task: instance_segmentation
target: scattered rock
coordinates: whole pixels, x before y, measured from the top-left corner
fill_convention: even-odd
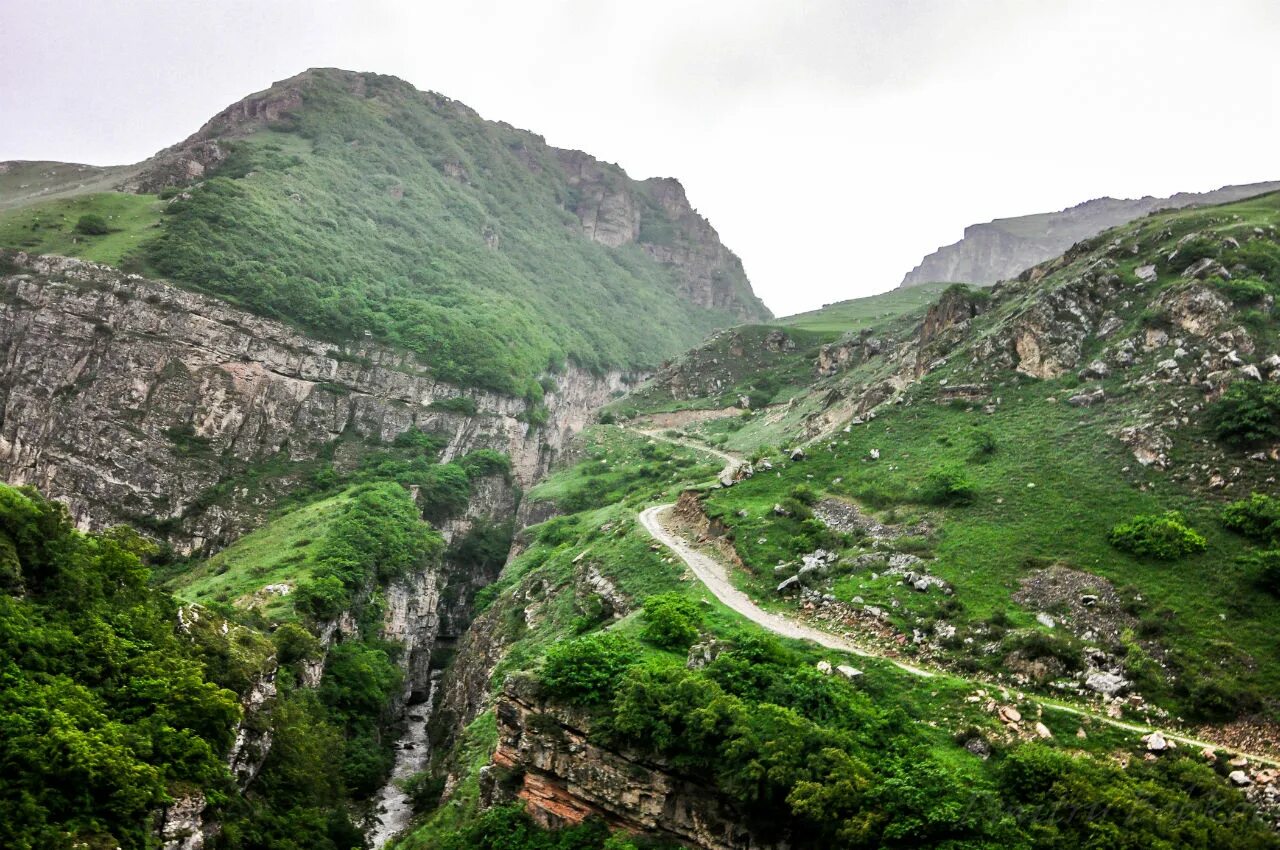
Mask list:
[[[1242,770],[1234,770],[1228,776],[1228,780],[1234,785],[1238,787],[1245,787],[1253,784],[1251,778]]]
[[[833,667],[827,660],[819,660],[816,665],[816,669],[821,673],[825,675],[831,675],[833,672]]]
[[[1074,395],[1067,399],[1067,403],[1073,406],[1080,407],[1087,407],[1104,402],[1105,398],[1105,392],[1101,387]]]
[[[1134,269],[1134,273],[1140,282],[1144,283],[1151,283],[1156,281],[1158,276],[1156,271],[1156,267],[1152,264],[1146,264],[1138,267]]]
[[[1038,721],[1035,725],[1035,731],[1038,736],[1043,739],[1048,739],[1053,737],[1052,733],[1044,723]]]
[[[777,586],[777,593],[784,594],[799,590],[801,580],[798,575],[792,576],[786,579]]]
[[[964,745],[967,750],[977,756],[985,760],[989,757],[991,752],[990,746],[982,737],[972,737]]]
[[[1078,373],[1080,377],[1085,380],[1106,378],[1110,373],[1110,369],[1103,360],[1094,360]]]
[[[1216,260],[1206,257],[1197,261],[1183,271],[1183,276],[1200,280],[1204,280],[1213,277],[1224,279],[1231,279],[1230,272]]]
[[[1085,688],[1107,696],[1114,696],[1130,686],[1131,682],[1118,673],[1107,671],[1093,671],[1086,676],[1085,683]]]
[[[837,665],[835,671],[848,680],[853,680],[863,675],[863,672],[847,665]]]
[[[1016,724],[1021,722],[1022,716],[1020,712],[1013,706],[1001,706],[998,710],[998,716],[1004,722],[1012,724]]]

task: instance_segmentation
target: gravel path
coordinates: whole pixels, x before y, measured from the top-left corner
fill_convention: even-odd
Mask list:
[[[798,623],[781,615],[762,609],[745,594],[732,585],[722,564],[697,550],[665,527],[661,518],[675,506],[667,504],[648,508],[639,515],[640,522],[654,538],[677,554],[717,599],[736,612],[772,632],[785,637],[811,641],[830,649],[866,657],[879,657],[915,676],[932,677],[932,673],[868,651],[848,640],[833,634]]]

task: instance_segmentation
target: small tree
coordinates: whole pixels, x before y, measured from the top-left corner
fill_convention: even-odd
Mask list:
[[[105,218],[97,214],[87,214],[80,217],[75,226],[75,232],[84,235],[103,235],[110,232],[109,226]]]
[[[1249,498],[1230,503],[1224,507],[1222,515],[1223,525],[1245,536],[1265,542],[1280,543],[1280,500],[1265,494],[1253,493]]]
[[[1202,551],[1206,548],[1206,538],[1186,525],[1180,512],[1170,511],[1162,514],[1136,516],[1131,521],[1116,525],[1108,537],[1113,546],[1138,556],[1169,560],[1175,559],[1184,555]]]
[[[976,491],[975,486],[962,467],[954,464],[945,464],[934,468],[928,475],[918,492],[918,497],[921,502],[933,505],[959,505],[971,503]]]
[[[1229,387],[1222,397],[1208,408],[1206,419],[1221,441],[1232,445],[1248,446],[1280,438],[1280,385],[1251,382],[1236,382]]]
[[[648,597],[644,603],[644,613],[646,624],[643,634],[644,639],[659,646],[672,649],[687,649],[698,637],[702,621],[701,613],[696,603],[686,597],[676,593],[667,593]]]
[[[1254,577],[1260,586],[1268,592],[1276,596],[1280,596],[1280,549],[1270,549],[1249,553],[1241,558],[1240,562]]]
[[[554,695],[569,701],[588,704],[604,702],[608,699],[619,677],[636,660],[637,648],[631,640],[618,634],[603,632],[556,644],[548,650],[541,678],[543,685]]]

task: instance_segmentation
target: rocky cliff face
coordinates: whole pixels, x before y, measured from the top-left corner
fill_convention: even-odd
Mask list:
[[[482,793],[491,805],[521,799],[535,820],[552,827],[580,822],[589,816],[600,816],[617,828],[670,838],[703,850],[773,850],[787,845],[760,840],[742,825],[744,816],[706,786],[633,754],[605,749],[589,741],[590,725],[585,717],[568,709],[540,701],[526,681],[517,678],[508,681],[496,709],[499,738],[492,765],[482,776]]]
[[[276,494],[236,488],[223,502],[194,513],[190,509],[233,471],[260,463],[306,460],[338,445],[337,462],[347,441],[387,441],[412,427],[449,434],[444,461],[483,447],[509,454],[516,483],[527,486],[542,475],[571,438],[622,383],[621,374],[595,376],[571,369],[545,398],[549,419],[538,428],[521,420],[528,404],[522,399],[436,382],[412,356],[372,345],[340,348],[209,298],[92,263],[20,254],[5,254],[0,291],[0,476],[14,484],[30,484],[67,503],[76,522],[86,529],[157,517],[181,550],[205,550],[228,541],[252,526]],[[464,395],[473,399],[479,412],[472,416],[432,408],[432,402]]]
[[[1098,198],[1058,212],[1002,219],[966,227],[961,240],[927,255],[901,282],[900,288],[931,282],[950,281],[987,285],[1014,277],[1025,269],[1055,257],[1077,242],[1160,209],[1178,208],[1199,204],[1225,203],[1280,189],[1280,181],[1227,187],[1207,193],[1181,193],[1165,198],[1147,197],[1135,199]]]

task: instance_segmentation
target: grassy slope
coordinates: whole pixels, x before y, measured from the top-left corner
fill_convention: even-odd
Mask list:
[[[162,204],[155,196],[99,192],[40,202],[39,204],[0,211],[0,245],[34,253],[78,256],[92,261],[120,266],[159,234]],[[99,215],[106,220],[112,232],[103,235],[89,236],[76,233],[74,229],[79,218],[87,214]]]
[[[618,620],[601,617],[583,588],[582,575],[590,565],[638,607],[650,594],[677,593],[697,602],[702,616],[702,641],[711,638],[731,643],[764,633],[716,601],[666,550],[656,548],[634,518],[647,504],[673,498],[680,487],[703,479],[707,463],[693,463],[690,449],[662,444],[656,449],[681,472],[673,485],[665,468],[649,466],[655,448],[641,436],[602,425],[588,435],[584,455],[578,463],[553,475],[537,494],[578,510],[526,530],[531,543],[507,568],[492,589],[489,616],[500,620],[496,638],[508,648],[489,685],[496,691],[508,675],[538,670],[548,649],[578,635],[602,629],[634,638],[638,649],[636,663],[657,662],[683,668],[686,653],[661,648],[644,641],[645,614],[637,609]],[[845,657],[800,641],[783,641],[789,664],[801,669],[819,662],[848,663],[866,672],[855,682],[830,681],[894,720],[893,743],[947,771],[971,794],[1000,793],[1001,764],[1018,747],[974,693],[971,685],[945,675],[922,680],[878,659]],[[478,812],[476,785],[494,744],[491,713],[485,712],[468,729],[451,764],[460,780],[452,797],[395,845],[401,850],[425,850],[470,821]],[[1135,735],[1068,714],[1047,711],[1041,719],[1054,737],[1043,744],[1074,756],[1088,754],[1108,763],[1117,753],[1140,748]],[[717,495],[726,498],[748,493],[763,497],[765,487],[791,484],[785,477],[761,476]],[[995,758],[980,760],[958,743],[976,734],[997,742]],[[1006,691],[1003,698],[1021,706],[1025,716],[1038,717],[1036,705]],[[620,467],[637,473],[623,490],[616,476]],[[793,467],[807,475],[826,461],[817,460]],[[1036,814],[1037,823],[1052,821],[1060,813]],[[781,823],[787,816],[781,807],[767,815]]]
[[[165,586],[181,600],[207,605],[218,604],[245,607],[255,604],[271,622],[280,622],[293,619],[295,615],[291,599],[286,595],[258,593],[266,585],[286,583],[295,586],[310,576],[311,563],[317,547],[325,538],[328,524],[338,517],[351,500],[350,494],[344,492],[291,511],[261,528],[241,538],[220,553],[168,581]]]
[[[65,198],[88,193],[110,191],[113,186],[133,173],[135,167],[105,167],[45,161],[12,161],[0,164],[0,210],[9,209],[42,203],[55,198]]]
[[[905,289],[896,289],[870,296],[829,304],[818,310],[797,314],[779,319],[777,323],[784,326],[813,331],[841,333],[860,330],[878,325],[903,315],[923,312],[949,284],[945,283],[927,283]]]
[[[791,444],[806,414],[822,410],[827,391],[845,384],[874,384],[877,360],[830,380],[817,381],[812,391],[785,410],[702,422],[687,429],[691,435],[746,453],[771,452],[779,470],[710,496],[708,507],[734,530],[737,548],[755,574],[741,579],[768,604],[786,605],[774,596],[772,566],[814,547],[797,523],[773,515],[772,507],[799,485],[857,501],[886,518],[908,523],[924,518],[937,529],[927,541],[909,541],[925,551],[929,570],[954,584],[960,610],[940,613],[938,598],[901,587],[896,578],[871,579],[871,570],[843,577],[835,587],[838,595],[888,607],[897,625],[908,632],[942,617],[966,630],[1007,611],[1015,627],[1049,632],[1009,598],[1030,571],[1056,562],[1105,577],[1131,597],[1141,634],[1165,649],[1181,683],[1170,687],[1148,664],[1143,692],[1175,711],[1203,709],[1214,698],[1187,692],[1219,689],[1241,705],[1280,692],[1280,659],[1274,641],[1280,602],[1260,589],[1236,559],[1249,548],[1245,540],[1223,529],[1217,517],[1223,502],[1265,485],[1265,472],[1237,452],[1223,452],[1196,422],[1175,432],[1169,473],[1144,469],[1110,432],[1145,418],[1164,404],[1158,393],[1180,398],[1185,388],[1136,389],[1128,385],[1136,370],[1100,381],[1112,402],[1084,410],[1061,403],[1081,386],[1073,374],[1052,382],[999,373],[991,382],[993,395],[1002,400],[992,413],[932,402],[942,379],[961,384],[974,379],[960,358],[909,392],[915,403],[884,408],[876,419],[814,446],[804,463],[788,464],[777,449]],[[1150,255],[1170,253],[1172,243],[1191,230],[1242,235],[1277,225],[1280,200],[1274,195],[1216,208],[1180,211],[1142,220],[1097,241],[1102,246],[1114,238],[1156,240]],[[1210,542],[1206,552],[1168,563],[1137,559],[1108,545],[1106,537],[1112,526],[1137,514],[1181,509]],[[916,492],[930,471],[947,461],[961,466],[977,487],[977,498],[967,507],[933,508],[919,504]],[[1162,274],[1161,283],[1116,306],[1126,326],[1106,342],[1143,332],[1143,306],[1179,278]],[[1026,286],[978,322],[974,333],[982,333],[1038,297],[1038,287]],[[1242,307],[1260,345],[1252,359],[1260,360],[1279,345],[1274,319]],[[1241,465],[1247,478],[1224,493],[1205,492],[1203,469]],[[978,430],[994,438],[997,451],[980,463],[971,458]],[[1116,272],[1127,277],[1149,254],[1121,258]],[[1104,341],[1088,341],[1082,363],[1100,354]],[[1048,288],[1073,271],[1071,266],[1044,282]],[[872,448],[881,451],[880,461],[869,460]]]

